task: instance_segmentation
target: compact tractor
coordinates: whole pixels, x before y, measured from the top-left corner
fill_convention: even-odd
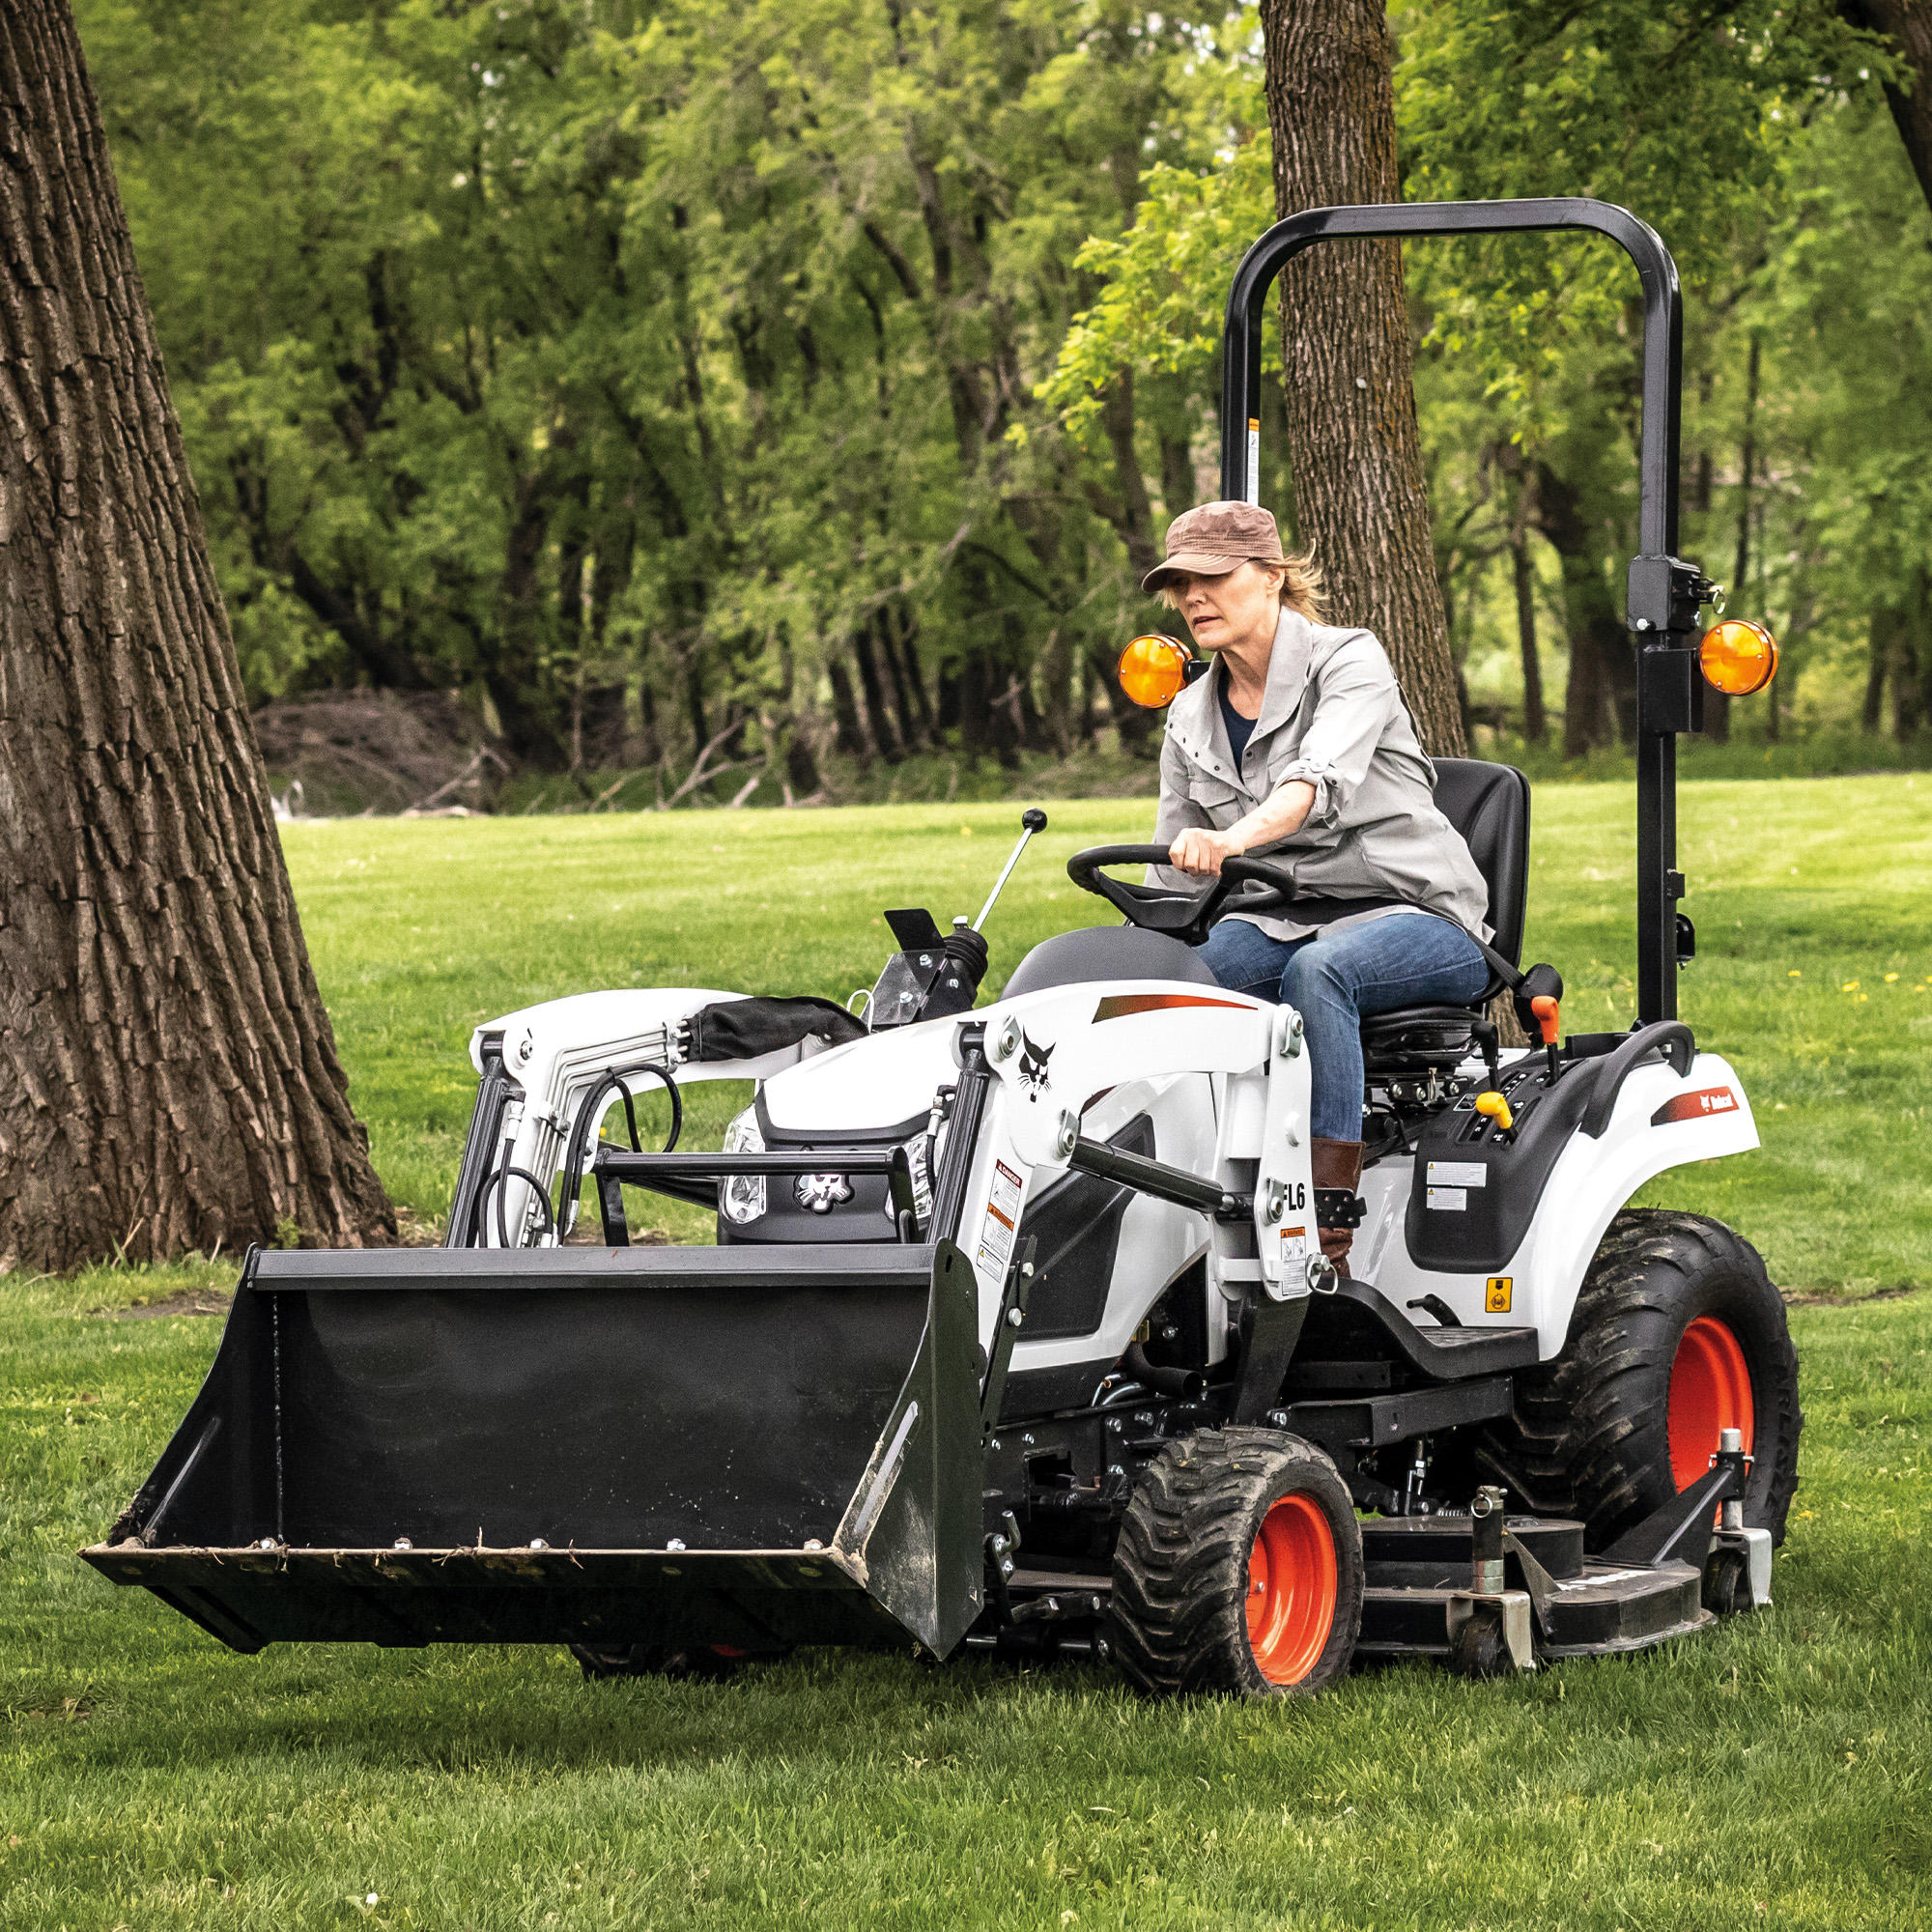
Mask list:
[[[1438,1658],[1474,1676],[1654,1645],[1764,1603],[1795,1480],[1801,1409],[1782,1304],[1753,1248],[1713,1219],[1627,1204],[1658,1173],[1758,1145],[1740,1078],[1676,1016],[1677,972],[1695,945],[1674,859],[1674,736],[1700,724],[1702,679],[1742,692],[1771,674],[1776,646],[1755,625],[1698,626],[1716,586],[1675,554],[1681,320],[1675,266],[1656,234],[1626,212],[1585,199],[1327,209],[1277,224],[1239,265],[1226,319],[1222,495],[1255,501],[1264,298],[1285,262],[1323,239],[1580,227],[1610,236],[1636,263],[1646,302],[1639,548],[1627,592],[1638,674],[1637,1013],[1629,1032],[1561,1033],[1559,975],[1521,960],[1529,794],[1513,768],[1440,760],[1435,795],[1488,881],[1492,983],[1479,1002],[1379,1013],[1364,1024],[1366,1160],[1358,1195],[1320,1200],[1309,1168],[1309,1060],[1297,1012],[1217,986],[1193,949],[1231,903],[1323,920],[1282,860],[1250,855],[1186,892],[1109,876],[1167,854],[1130,845],[1079,852],[1068,871],[1122,917],[1037,945],[983,1007],[981,923],[890,911],[895,947],[860,1014],[830,1003],[690,988],[592,992],[508,1014],[473,1036],[479,1090],[442,1247],[251,1253],[208,1380],[154,1471],[89,1562],[117,1582],[142,1585],[240,1652],[281,1640],[562,1642],[591,1673],[724,1673],[805,1643],[1110,1657],[1144,1691],[1313,1692],[1363,1659]],[[715,1246],[633,1244],[625,1199],[644,1188],[716,1211]],[[680,1147],[681,1092],[715,1078],[755,1083],[718,1152]],[[1172,696],[1191,667],[1172,640],[1140,639],[1124,663],[1143,696]],[[639,1145],[636,1096],[664,1089],[672,1102],[668,1144]],[[1323,1260],[1320,1226],[1354,1226],[1352,1273]],[[1504,1048],[1490,1013],[1511,997],[1534,1044]],[[586,1182],[602,1226],[576,1226]]]

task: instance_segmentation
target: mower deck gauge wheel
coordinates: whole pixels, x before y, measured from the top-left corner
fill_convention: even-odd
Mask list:
[[[1314,1445],[1272,1429],[1233,1427],[1174,1438],[1145,1466],[1126,1512],[1115,1549],[1112,1605],[1115,1657],[1136,1687],[1151,1694],[1221,1693],[1252,1698],[1310,1693],[1326,1688],[1349,1670],[1360,1626],[1364,1578],[1361,1533],[1349,1493],[1329,1457]]]

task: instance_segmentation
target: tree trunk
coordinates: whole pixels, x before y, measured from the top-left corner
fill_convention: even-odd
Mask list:
[[[869,626],[863,623],[854,629],[850,641],[852,653],[859,671],[863,697],[871,739],[888,764],[902,762],[903,749],[887,702]]]
[[[1557,553],[1560,564],[1570,664],[1564,707],[1563,753],[1574,758],[1612,742],[1612,699],[1619,658],[1632,659],[1631,677],[1634,684],[1634,658],[1605,572],[1605,559],[1577,488],[1547,464],[1538,463],[1535,473],[1536,525]]]
[[[1461,755],[1465,744],[1433,556],[1432,533],[1412,384],[1412,354],[1399,242],[1322,242],[1292,263],[1282,277],[1286,396],[1298,532],[1327,575],[1336,621],[1373,628],[1388,650],[1426,750]],[[1392,202],[1399,199],[1391,73],[1392,43],[1382,0],[1261,0],[1277,214],[1333,204]]]
[[[371,1165],[301,935],[221,601],[92,90],[66,0],[11,0],[0,22],[0,1266],[58,1271],[119,1254],[145,1260],[280,1238],[345,1245],[395,1239],[395,1215]]]
[[[1875,605],[1868,614],[1868,668],[1861,713],[1862,727],[1866,733],[1876,734],[1882,727],[1884,691],[1889,664],[1889,638],[1895,612],[1887,605]]]
[[[1748,605],[1751,548],[1750,539],[1757,454],[1755,422],[1761,381],[1761,341],[1754,332],[1749,339],[1746,374],[1745,416],[1741,440],[1737,533],[1729,596],[1731,603],[1741,608]],[[1730,699],[1726,695],[1709,688],[1704,695],[1706,735],[1722,743],[1729,738]]]
[[[1839,0],[1839,13],[1852,25],[1888,36],[1913,76],[1903,86],[1887,82],[1885,89],[1889,108],[1927,203],[1932,205],[1932,7],[1923,0]]]
[[[872,613],[871,626],[890,688],[901,744],[905,751],[912,752],[923,748],[919,719],[912,702],[899,654],[896,648],[887,611],[881,607]]]
[[[869,764],[872,750],[861,719],[849,672],[842,657],[835,653],[828,661],[827,668],[833,694],[835,725],[835,742],[838,751],[859,759],[863,765]]]
[[[1542,683],[1536,615],[1534,572],[1526,529],[1520,527],[1512,532],[1511,549],[1523,688],[1523,730],[1526,743],[1541,747],[1548,739],[1548,723]]]

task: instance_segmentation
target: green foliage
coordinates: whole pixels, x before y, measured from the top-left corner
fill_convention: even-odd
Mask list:
[[[832,766],[940,754],[1002,763],[1145,752],[1151,722],[1119,699],[1108,668],[1164,519],[1213,490],[1219,322],[1232,265],[1274,214],[1257,22],[1251,6],[1140,14],[1114,0],[944,0],[873,9],[714,0],[79,0],[79,14],[250,691],[262,697],[351,683],[461,690],[539,774],[587,799],[595,771],[643,767],[639,796],[810,796]],[[1395,7],[1400,162],[1409,198],[1589,193],[1633,207],[1673,245],[1688,287],[1685,544],[1780,628],[1790,647],[1778,699],[1738,709],[1746,732],[1919,726],[1932,678],[1925,407],[1931,224],[1878,92],[1893,57],[1823,0],[1439,0]],[[1629,265],[1605,242],[1531,237],[1409,248],[1422,420],[1450,633],[1478,718],[1521,689],[1508,559],[1527,545],[1566,751],[1603,750],[1629,733],[1627,651],[1615,635],[1622,557],[1633,544],[1636,315]],[[1264,401],[1265,496],[1293,520],[1278,405]]]

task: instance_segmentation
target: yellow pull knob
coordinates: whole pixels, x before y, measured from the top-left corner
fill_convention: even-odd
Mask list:
[[[1513,1113],[1508,1101],[1500,1092],[1487,1091],[1477,1095],[1474,1104],[1477,1112],[1494,1121],[1500,1132],[1509,1132],[1513,1126]]]

